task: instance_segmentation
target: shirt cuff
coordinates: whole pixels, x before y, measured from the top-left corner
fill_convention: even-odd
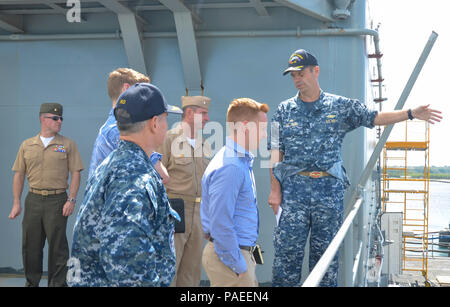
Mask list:
[[[150,157],[151,162],[154,166],[160,159],[161,161],[162,156],[163,155],[157,152],[153,152]]]
[[[234,272],[238,274],[241,274],[247,271],[247,264],[240,250],[240,249],[234,251],[220,252],[219,252],[215,249],[216,253],[221,261],[227,266]]]
[[[370,113],[368,123],[366,126],[368,128],[374,128],[375,126],[374,122],[377,115],[378,115],[378,111],[376,110],[372,110]]]

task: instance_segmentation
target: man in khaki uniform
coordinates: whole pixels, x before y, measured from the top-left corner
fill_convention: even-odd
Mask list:
[[[25,210],[22,225],[22,252],[24,269],[26,280],[26,286],[38,286],[42,275],[43,249],[47,238],[49,247],[48,266],[48,286],[66,286],[67,262],[69,255],[69,250],[66,235],[67,218],[74,212],[76,197],[80,183],[80,172],[84,167],[79,153],[76,144],[70,139],[58,134],[61,128],[63,110],[62,105],[55,103],[43,103],[40,109],[41,130],[39,134],[24,141],[20,147],[12,169],[15,173],[13,181],[13,208],[8,218],[13,219],[21,214],[21,197],[24,184],[25,174],[28,179],[29,189],[25,202]],[[69,171],[71,175],[69,198],[67,192]]]
[[[157,151],[162,154],[162,164],[166,167],[171,180],[165,185],[169,198],[182,198],[184,202],[185,228],[185,233],[175,233],[176,265],[176,275],[171,285],[181,287],[194,287],[199,286],[201,274],[201,261],[204,235],[202,231],[200,217],[201,185],[202,176],[212,156],[211,146],[201,136],[198,132],[203,128],[209,119],[208,112],[211,99],[203,96],[185,96],[181,97],[183,111],[182,122],[174,128],[168,131],[163,145]]]

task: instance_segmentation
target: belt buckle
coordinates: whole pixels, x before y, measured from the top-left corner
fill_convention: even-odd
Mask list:
[[[322,177],[322,172],[318,171],[312,171],[314,172],[310,172],[310,177],[314,178],[318,178]]]
[[[44,196],[48,196],[49,195],[49,191],[47,190],[41,190],[41,195]]]
[[[196,203],[200,203],[201,201],[201,197],[196,197],[195,201]]]

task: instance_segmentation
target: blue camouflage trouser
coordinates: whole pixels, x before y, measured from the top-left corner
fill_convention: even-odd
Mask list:
[[[272,282],[273,286],[300,286],[304,249],[309,232],[311,230],[309,268],[312,270],[341,226],[343,218],[343,201],[345,189],[342,181],[330,176],[319,178],[312,178],[299,175],[294,175],[287,178],[282,185],[282,211],[279,223],[274,232],[274,243],[275,253]],[[325,286],[337,286],[338,258],[338,253],[333,260],[320,285]]]

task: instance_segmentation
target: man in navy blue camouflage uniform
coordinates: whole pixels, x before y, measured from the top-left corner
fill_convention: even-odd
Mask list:
[[[271,190],[268,201],[275,214],[282,208],[280,219],[274,233],[275,256],[272,282],[273,286],[300,286],[304,248],[309,233],[311,231],[309,268],[312,270],[341,226],[343,219],[343,201],[345,190],[350,184],[342,163],[341,150],[342,141],[347,133],[361,126],[372,128],[376,125],[386,125],[414,118],[426,120],[432,123],[440,121],[439,111],[430,109],[428,105],[406,110],[379,113],[369,109],[362,103],[356,100],[327,93],[321,90],[318,80],[319,70],[317,59],[307,51],[301,49],[294,52],[289,59],[289,65],[284,74],[291,73],[295,86],[299,90],[296,96],[282,102],[273,116],[270,129],[271,135],[268,147],[271,152]],[[321,286],[337,286],[338,256],[337,254],[321,282]]]
[[[154,149],[163,144],[167,128],[167,112],[182,114],[180,108],[168,106],[158,88],[148,83],[137,83],[121,94],[114,112],[120,134],[118,146],[98,167],[89,179],[81,208],[74,227],[72,250],[72,257],[69,264],[74,266],[68,272],[68,282],[70,286],[169,286],[175,273],[174,220],[180,217],[171,209],[163,183],[150,160],[150,156]]]

